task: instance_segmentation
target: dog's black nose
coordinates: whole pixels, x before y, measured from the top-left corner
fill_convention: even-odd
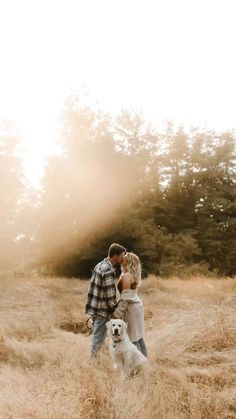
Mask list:
[[[114,329],[114,334],[117,335],[118,333],[118,329]]]

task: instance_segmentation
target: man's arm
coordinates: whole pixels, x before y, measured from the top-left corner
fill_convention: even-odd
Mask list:
[[[114,277],[111,272],[107,271],[109,272],[104,273],[102,279],[102,281],[108,305],[111,311],[112,313],[117,305],[116,294],[115,280]]]
[[[125,310],[126,310],[128,303],[129,302],[123,299],[121,300],[119,300],[118,304],[114,311],[112,315],[112,318],[123,318]]]

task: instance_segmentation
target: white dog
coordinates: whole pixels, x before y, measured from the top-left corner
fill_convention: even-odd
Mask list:
[[[119,319],[112,319],[106,323],[107,331],[110,338],[110,344],[109,349],[114,362],[114,368],[121,368],[128,376],[132,376],[140,371],[144,363],[147,362],[147,359],[130,340],[126,332],[127,330],[127,324],[123,320]]]

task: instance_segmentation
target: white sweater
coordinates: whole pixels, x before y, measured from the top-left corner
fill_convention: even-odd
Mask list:
[[[118,318],[122,318],[128,325],[127,332],[131,341],[135,342],[139,340],[144,337],[144,311],[143,304],[137,293],[137,289],[133,290],[129,289],[126,289],[121,292],[119,301],[118,305],[113,314]]]

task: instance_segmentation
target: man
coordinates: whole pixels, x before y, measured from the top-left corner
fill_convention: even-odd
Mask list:
[[[125,248],[119,244],[113,243],[108,250],[108,257],[96,265],[93,271],[88,292],[88,297],[85,312],[91,316],[93,321],[92,332],[91,353],[91,357],[96,357],[99,350],[103,344],[106,336],[107,329],[106,324],[117,305],[116,296],[116,285],[115,287],[116,272],[114,266],[121,263],[126,252]]]

